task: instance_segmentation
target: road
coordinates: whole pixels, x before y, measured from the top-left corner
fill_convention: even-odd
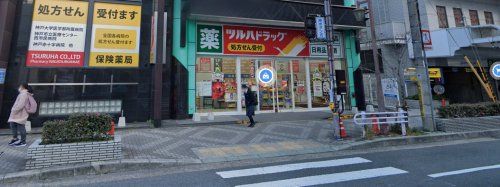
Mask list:
[[[367,153],[336,157],[331,157],[267,164],[247,165],[243,167],[230,167],[199,171],[194,171],[148,177],[101,182],[97,179],[86,181],[85,187],[94,186],[115,186],[119,187],[132,186],[250,186],[309,186],[313,185],[322,186],[448,186],[500,186],[500,140],[487,141],[471,143],[420,148]]]

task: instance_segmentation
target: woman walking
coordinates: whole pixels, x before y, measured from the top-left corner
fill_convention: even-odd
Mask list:
[[[32,91],[30,87],[26,84],[19,85],[18,91],[19,93],[13,106],[11,112],[8,122],[12,130],[13,135],[13,139],[10,141],[9,145],[17,147],[26,146],[26,130],[25,125],[28,119],[30,113],[35,106],[35,113],[36,111],[36,101],[34,106],[32,106],[34,101]],[[21,136],[21,140],[18,139],[18,131]]]

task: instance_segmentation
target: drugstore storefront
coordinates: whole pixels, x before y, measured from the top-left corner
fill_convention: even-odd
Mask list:
[[[327,110],[330,86],[328,61],[326,57],[327,53],[325,44],[311,44],[304,34],[303,30],[288,28],[249,26],[206,23],[199,23],[197,27],[197,40],[196,71],[195,75],[196,83],[195,105],[197,113],[205,113],[214,112],[228,114],[239,114],[246,108],[243,104],[241,86],[245,84],[249,86],[256,92],[259,99],[258,112],[279,112],[317,110]],[[335,67],[339,78],[345,77],[345,61],[343,57],[342,33],[335,32]],[[272,67],[276,75],[272,84],[259,84],[257,72],[263,67]],[[345,88],[346,79],[339,79],[337,86]]]
[[[245,110],[241,88],[243,84],[250,85],[253,91],[257,92],[259,100],[258,112],[289,112],[319,110],[326,110],[329,102],[328,94],[330,87],[326,45],[322,43],[312,43],[304,35],[304,18],[309,14],[323,14],[323,6],[313,3],[304,3],[260,0],[256,1],[240,1],[236,3],[230,0],[208,0],[200,1],[190,0],[188,8],[174,6],[173,53],[174,61],[182,65],[186,72],[187,106],[189,115],[197,114],[206,115],[212,112],[218,115],[231,115],[242,114]],[[360,60],[356,42],[357,38],[356,30],[363,28],[364,23],[355,21],[353,1],[335,1],[336,5],[332,7],[335,26],[335,69],[339,94],[344,94],[343,103],[346,109],[356,106],[355,83],[360,84],[362,80],[355,80],[354,72],[359,69]],[[257,73],[261,67],[272,67],[275,73],[275,80],[272,84],[264,86],[259,83]]]

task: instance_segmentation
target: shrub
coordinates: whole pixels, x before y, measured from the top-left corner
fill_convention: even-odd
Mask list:
[[[49,121],[44,123],[42,130],[42,144],[49,144],[70,143],[74,142],[97,141],[105,141],[113,138],[107,133],[111,130],[111,125],[112,117],[108,115],[98,114],[77,114],[69,117],[69,119],[64,121],[65,120]]]
[[[446,118],[455,118],[474,117],[493,116],[500,115],[500,103],[478,103],[476,104],[454,104],[444,107],[442,107],[438,109],[438,113],[441,117]]]

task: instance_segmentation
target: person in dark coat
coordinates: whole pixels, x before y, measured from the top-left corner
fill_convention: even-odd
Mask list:
[[[251,90],[247,85],[243,85],[242,87],[244,92],[245,103],[246,109],[246,115],[249,119],[250,121],[250,125],[247,127],[253,127],[255,126],[255,122],[253,118],[253,117],[255,114],[255,108],[258,102],[257,101],[256,95],[255,92],[251,91]]]

